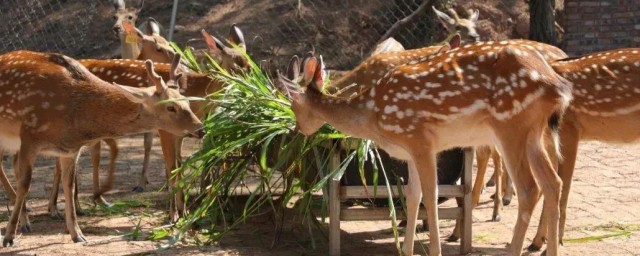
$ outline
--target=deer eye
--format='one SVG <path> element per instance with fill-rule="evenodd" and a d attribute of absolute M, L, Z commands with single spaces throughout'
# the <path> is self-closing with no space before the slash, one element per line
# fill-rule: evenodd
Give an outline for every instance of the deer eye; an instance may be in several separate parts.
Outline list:
<path fill-rule="evenodd" d="M 113 15 L 115 16 L 112 17 L 114 21 L 118 19 L 117 16 Z"/>
<path fill-rule="evenodd" d="M 458 26 L 460 25 L 456 26 L 456 30 L 460 31 L 464 29 L 464 27 L 462 26 Z"/>
<path fill-rule="evenodd" d="M 167 106 L 167 111 L 175 113 L 177 112 L 176 108 L 173 106 Z"/>
<path fill-rule="evenodd" d="M 132 20 L 133 18 L 133 16 L 131 15 L 129 15 L 127 16 L 128 20 Z"/>

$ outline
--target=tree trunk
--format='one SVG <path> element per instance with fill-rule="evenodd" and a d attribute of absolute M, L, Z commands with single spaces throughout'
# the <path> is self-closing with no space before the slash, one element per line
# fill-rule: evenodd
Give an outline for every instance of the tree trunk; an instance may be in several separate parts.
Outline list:
<path fill-rule="evenodd" d="M 530 16 L 530 27 L 529 38 L 532 40 L 541 42 L 553 45 L 557 45 L 557 38 L 555 29 L 554 25 L 555 19 L 554 11 L 555 5 L 555 0 L 529 0 Z"/>

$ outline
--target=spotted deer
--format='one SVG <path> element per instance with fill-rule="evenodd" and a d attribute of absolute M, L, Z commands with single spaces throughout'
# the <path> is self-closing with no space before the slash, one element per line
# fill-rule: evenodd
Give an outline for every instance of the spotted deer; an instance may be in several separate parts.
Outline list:
<path fill-rule="evenodd" d="M 579 57 L 569 58 L 552 63 L 552 66 L 556 72 L 574 84 L 574 100 L 567 111 L 561 126 L 560 135 L 562 161 L 559 164 L 558 172 L 563 182 L 562 194 L 560 200 L 559 239 L 563 238 L 567 206 L 578 149 L 579 141 L 598 141 L 618 144 L 637 143 L 640 138 L 640 133 L 638 129 L 640 112 L 640 79 L 638 75 L 640 71 L 640 48 L 630 48 L 605 51 Z M 546 224 L 554 218 L 544 208 L 538 231 L 529 250 L 539 250 L 545 241 L 551 242 L 552 238 L 546 234 Z"/>
<path fill-rule="evenodd" d="M 303 88 L 280 75 L 279 79 L 290 96 L 298 128 L 305 135 L 311 135 L 326 122 L 339 130 L 355 137 L 371 139 L 380 147 L 395 157 L 410 162 L 407 196 L 407 226 L 403 251 L 404 255 L 412 255 L 416 220 L 421 193 L 424 197 L 430 229 L 430 255 L 439 255 L 441 251 L 436 203 L 437 192 L 435 172 L 435 153 L 456 146 L 464 147 L 497 144 L 502 150 L 519 193 L 519 213 L 511 245 L 511 254 L 520 255 L 525 234 L 532 211 L 542 191 L 545 196 L 545 208 L 557 218 L 561 182 L 549 160 L 545 148 L 542 144 L 543 131 L 549 126 L 556 132 L 560 116 L 571 100 L 571 84 L 556 74 L 537 50 L 530 45 L 521 45 L 516 41 L 478 42 L 427 57 L 425 61 L 401 66 L 382 78 L 366 82 L 369 86 L 355 94 L 327 95 L 322 93 L 321 65 L 313 58 L 305 61 L 301 83 L 308 86 Z M 549 233 L 551 237 L 557 238 L 557 223 L 550 222 Z M 550 255 L 557 255 L 557 243 L 550 243 Z M 355 72 L 365 77 L 369 70 L 356 68 Z"/>
<path fill-rule="evenodd" d="M 128 44 L 137 44 L 136 48 L 139 49 L 138 59 L 143 60 L 151 60 L 158 63 L 171 63 L 173 60 L 178 61 L 173 64 L 178 69 L 185 70 L 180 64 L 180 58 L 176 58 L 176 53 L 169 45 L 165 38 L 159 35 L 158 26 L 153 18 L 149 18 L 146 23 L 149 33 L 145 34 L 143 33 L 126 20 L 122 22 L 123 29 L 125 34 L 128 38 Z M 93 173 L 93 202 L 105 205 L 111 205 L 104 199 L 103 194 L 111 190 L 115 177 L 115 162 L 118 152 L 117 142 L 112 138 L 102 140 L 109 146 L 110 152 L 110 158 L 107 181 L 101 185 L 100 178 L 100 159 L 101 141 L 96 141 L 89 147 L 92 159 Z M 151 147 L 153 140 L 153 133 L 149 132 L 144 134 L 144 156 L 142 172 L 138 184 L 134 187 L 134 191 L 141 192 L 144 190 L 144 186 L 148 184 L 147 174 Z M 57 208 L 58 188 L 61 172 L 58 165 L 55 172 L 53 185 L 49 200 L 49 212 L 52 217 L 62 217 Z M 106 81 L 114 81 L 120 76 L 134 76 L 134 72 L 119 72 L 107 70 L 104 77 L 100 77 Z M 140 74 L 136 75 L 137 81 L 124 81 L 126 85 L 128 83 L 137 86 L 142 87 L 147 85 L 146 79 L 143 79 L 145 70 L 141 70 Z M 80 215 L 82 212 L 76 192 L 75 196 L 76 209 Z M 94 74 L 99 70 L 90 69 Z M 136 65 L 140 67 L 144 67 L 141 63 Z"/>
<path fill-rule="evenodd" d="M 476 23 L 479 17 L 479 11 L 470 9 L 468 11 L 468 18 L 460 18 L 456 12 L 451 8 L 447 11 L 452 15 L 450 16 L 443 12 L 438 10 L 434 5 L 433 9 L 438 19 L 448 33 L 459 33 L 464 41 L 479 41 L 480 37 L 476 30 Z"/>
<path fill-rule="evenodd" d="M 86 59 L 79 62 L 97 76 L 105 81 L 114 82 L 140 87 L 145 85 L 144 77 L 145 71 L 141 61 L 133 60 L 104 60 Z M 210 78 L 208 74 L 195 72 L 184 68 L 183 76 L 179 80 L 180 89 L 184 95 L 192 97 L 204 97 L 222 88 L 223 84 Z M 180 166 L 180 150 L 182 138 L 162 130 L 159 130 L 160 139 L 169 187 L 175 189 L 178 176 L 172 180 L 171 172 Z M 242 52 L 238 51 L 211 52 L 213 58 L 223 67 L 227 67 L 229 71 L 242 70 L 246 69 L 248 64 L 246 60 L 240 62 Z M 184 194 L 179 190 L 170 198 L 169 217 L 171 221 L 177 221 L 178 217 L 185 214 Z M 156 48 L 157 41 L 141 35 L 139 31 L 135 30 L 136 35 L 139 36 L 142 51 L 158 52 L 157 49 L 165 49 L 164 47 Z M 212 108 L 202 101 L 190 101 L 189 103 L 196 115 L 201 118 Z M 245 45 L 241 30 L 236 26 L 232 26 L 227 40 L 238 45 Z M 156 62 L 156 71 L 167 80 L 169 77 L 169 65 Z M 172 52 L 161 50 L 158 56 L 172 56 Z M 144 183 L 147 179 L 146 172 L 141 174 L 139 185 Z M 50 207 L 56 207 L 54 202 Z"/>
<path fill-rule="evenodd" d="M 161 129 L 176 135 L 193 134 L 198 137 L 203 137 L 203 125 L 190 109 L 186 102 L 179 99 L 183 96 L 174 88 L 175 80 L 181 75 L 172 70 L 172 79 L 165 83 L 163 79 L 155 73 L 153 63 L 149 61 L 145 63 L 148 78 L 152 84 L 147 88 L 127 87 L 103 81 L 91 73 L 77 61 L 60 54 L 50 54 L 25 51 L 17 51 L 0 55 L 0 100 L 0 144 L 3 149 L 13 152 L 19 151 L 16 169 L 18 182 L 13 211 L 6 229 L 7 233 L 3 238 L 3 246 L 13 246 L 19 217 L 24 230 L 29 230 L 30 225 L 26 214 L 22 209 L 29 190 L 33 166 L 36 156 L 41 154 L 57 157 L 62 170 L 62 176 L 65 199 L 65 214 L 66 226 L 74 242 L 86 241 L 77 223 L 74 200 L 75 164 L 81 147 L 93 141 Z"/>
<path fill-rule="evenodd" d="M 476 158 L 478 170 L 473 188 L 472 197 L 472 204 L 474 208 L 478 205 L 480 196 L 485 185 L 484 178 L 488 165 L 489 158 L 493 160 L 495 172 L 492 178 L 485 186 L 491 186 L 496 185 L 496 193 L 493 197 L 494 201 L 494 205 L 492 217 L 493 221 L 500 221 L 500 212 L 502 205 L 509 205 L 515 192 L 511 181 L 508 175 L 504 175 L 500 154 L 495 147 L 489 146 L 481 146 L 476 149 Z M 445 13 L 440 11 L 433 7 L 434 12 L 445 29 L 451 33 L 456 32 L 466 36 L 462 36 L 467 40 L 472 40 L 474 41 L 481 40 L 475 28 L 480 12 L 476 9 L 468 9 L 468 18 L 460 18 L 454 9 L 447 9 L 451 16 Z M 548 62 L 568 57 L 568 55 L 558 48 L 553 46 L 539 43 L 532 43 L 543 55 Z"/>

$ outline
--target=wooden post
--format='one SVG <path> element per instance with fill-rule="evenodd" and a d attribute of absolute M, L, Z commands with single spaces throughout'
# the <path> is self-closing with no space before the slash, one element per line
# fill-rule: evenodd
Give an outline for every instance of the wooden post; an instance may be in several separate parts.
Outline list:
<path fill-rule="evenodd" d="M 329 182 L 329 249 L 329 255 L 334 256 L 340 255 L 340 213 L 341 209 L 340 202 L 340 179 L 331 178 Z M 331 161 L 331 171 L 336 170 L 339 166 L 340 162 L 340 158 L 339 153 L 335 153 Z"/>
<path fill-rule="evenodd" d="M 472 173 L 473 161 L 475 153 L 474 148 L 464 148 L 464 161 L 463 180 L 462 185 L 464 189 L 463 206 L 462 231 L 460 253 L 464 255 L 471 252 L 472 246 L 472 197 L 471 193 L 472 189 Z"/>

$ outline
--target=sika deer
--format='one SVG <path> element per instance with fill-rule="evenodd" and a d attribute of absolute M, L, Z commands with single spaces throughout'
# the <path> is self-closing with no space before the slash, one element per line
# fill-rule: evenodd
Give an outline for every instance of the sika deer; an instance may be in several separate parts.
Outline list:
<path fill-rule="evenodd" d="M 16 199 L 3 241 L 4 247 L 13 245 L 19 217 L 27 219 L 22 209 L 29 189 L 34 160 L 38 154 L 58 156 L 62 171 L 62 176 L 65 199 L 65 216 L 67 228 L 74 242 L 86 241 L 77 223 L 74 200 L 75 164 L 81 147 L 93 141 L 160 129 L 176 134 L 197 133 L 198 138 L 203 136 L 202 124 L 184 101 L 174 101 L 182 97 L 178 91 L 169 87 L 175 85 L 175 81 L 169 81 L 169 86 L 155 72 L 151 61 L 146 62 L 147 76 L 154 86 L 147 88 L 131 88 L 105 82 L 93 75 L 77 61 L 60 54 L 47 54 L 25 51 L 15 51 L 0 56 L 0 68 L 1 72 L 0 96 L 0 140 L 2 148 L 11 151 L 19 151 L 16 169 L 18 176 Z M 29 229 L 28 219 L 20 224 Z M 158 104 L 168 100 L 173 102 Z"/>
<path fill-rule="evenodd" d="M 424 62 L 401 66 L 384 78 L 366 82 L 371 86 L 352 96 L 340 97 L 323 95 L 321 91 L 322 81 L 320 64 L 312 58 L 305 63 L 303 84 L 309 84 L 308 88 L 303 89 L 283 77 L 279 77 L 292 99 L 292 106 L 300 131 L 307 135 L 312 134 L 326 122 L 338 129 L 355 137 L 372 139 L 379 146 L 396 158 L 410 161 L 409 188 L 407 192 L 408 222 L 403 249 L 404 255 L 412 255 L 417 212 L 422 186 L 430 229 L 430 255 L 440 255 L 438 219 L 436 196 L 435 153 L 456 146 L 477 146 L 497 143 L 505 153 L 505 159 L 519 192 L 519 215 L 511 246 L 511 254 L 520 255 L 530 215 L 541 191 L 545 196 L 545 207 L 556 217 L 561 183 L 548 158 L 541 140 L 544 131 L 550 123 L 556 129 L 560 116 L 571 99 L 569 83 L 553 71 L 539 52 L 529 45 L 519 45 L 515 42 L 504 41 L 500 42 L 481 42 L 431 56 Z M 550 250 L 551 255 L 557 255 L 557 244 Z M 557 236 L 557 229 L 550 229 L 551 236 Z M 367 69 L 361 69 L 362 75 L 366 76 Z M 514 81 L 509 82 L 511 75 L 515 75 Z"/>
<path fill-rule="evenodd" d="M 123 22 L 128 22 L 132 24 L 135 24 L 144 3 L 144 0 L 140 1 L 138 8 L 126 8 L 124 0 L 114 0 L 113 3 L 114 3 L 115 13 L 113 16 L 113 20 L 115 21 L 113 28 L 115 35 L 120 39 L 121 45 L 121 57 L 124 59 L 137 59 L 140 52 L 137 44 L 133 44 L 127 41 L 124 28 Z"/>
<path fill-rule="evenodd" d="M 563 59 L 551 64 L 556 72 L 574 84 L 574 100 L 567 111 L 560 130 L 561 153 L 563 160 L 559 163 L 558 172 L 563 182 L 562 194 L 560 200 L 559 240 L 563 239 L 567 205 L 578 149 L 579 141 L 588 141 L 592 140 L 611 143 L 636 143 L 640 137 L 639 127 L 640 105 L 640 48 L 631 48 L 605 51 L 574 58 Z M 549 215 L 544 207 L 538 231 L 529 249 L 538 251 L 546 240 L 550 241 L 554 238 L 547 237 L 546 226 L 555 217 Z"/>

